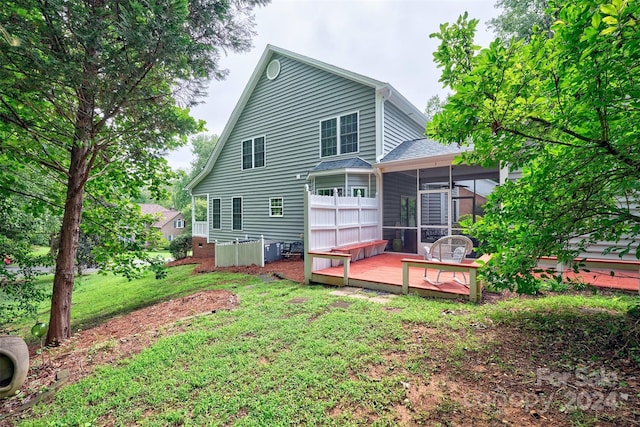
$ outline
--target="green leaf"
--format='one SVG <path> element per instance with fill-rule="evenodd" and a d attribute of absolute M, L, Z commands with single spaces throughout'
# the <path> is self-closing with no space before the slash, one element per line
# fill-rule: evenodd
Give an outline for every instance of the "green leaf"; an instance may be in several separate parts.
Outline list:
<path fill-rule="evenodd" d="M 608 15 L 617 16 L 618 12 L 615 6 L 611 4 L 600 5 L 600 11 L 604 14 Z"/>

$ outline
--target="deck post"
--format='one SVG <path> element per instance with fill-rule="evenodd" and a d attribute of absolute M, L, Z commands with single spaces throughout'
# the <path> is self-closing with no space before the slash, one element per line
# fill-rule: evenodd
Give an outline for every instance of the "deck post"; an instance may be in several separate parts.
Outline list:
<path fill-rule="evenodd" d="M 408 295 L 409 281 L 409 264 L 406 262 L 402 262 L 402 272 L 403 276 L 402 283 L 402 294 L 406 295 L 407 293 Z"/>
<path fill-rule="evenodd" d="M 344 285 L 345 287 L 349 285 L 349 275 L 350 263 L 351 259 L 349 258 L 348 258 L 343 261 L 344 268 L 343 272 L 344 276 Z"/>
<path fill-rule="evenodd" d="M 309 198 L 310 192 L 309 185 L 305 183 L 304 194 L 304 230 L 303 235 L 304 255 L 303 259 L 304 269 L 304 284 L 309 285 L 311 280 L 312 272 L 313 260 L 311 256 L 309 256 L 310 244 L 310 234 L 309 223 L 310 207 Z"/>
<path fill-rule="evenodd" d="M 477 272 L 475 268 L 472 268 L 468 270 L 469 276 L 469 300 L 475 303 L 479 303 L 481 299 L 481 289 L 477 279 Z"/>

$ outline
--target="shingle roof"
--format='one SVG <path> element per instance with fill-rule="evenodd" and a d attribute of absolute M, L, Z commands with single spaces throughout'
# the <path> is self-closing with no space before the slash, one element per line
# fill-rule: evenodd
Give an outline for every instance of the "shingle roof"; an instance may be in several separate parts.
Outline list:
<path fill-rule="evenodd" d="M 140 204 L 141 212 L 144 215 L 151 215 L 155 216 L 159 214 L 158 219 L 152 225 L 153 227 L 162 228 L 166 224 L 181 214 L 181 212 L 173 209 L 166 208 L 158 204 Z"/>
<path fill-rule="evenodd" d="M 342 159 L 338 160 L 326 161 L 321 162 L 313 168 L 310 172 L 316 172 L 329 170 L 350 169 L 372 169 L 371 164 L 360 158 L 356 157 L 357 158 Z"/>
<path fill-rule="evenodd" d="M 381 161 L 381 163 L 395 161 L 407 160 L 449 154 L 458 154 L 467 151 L 455 145 L 445 145 L 426 138 L 419 139 L 413 140 L 403 142 L 387 154 Z"/>

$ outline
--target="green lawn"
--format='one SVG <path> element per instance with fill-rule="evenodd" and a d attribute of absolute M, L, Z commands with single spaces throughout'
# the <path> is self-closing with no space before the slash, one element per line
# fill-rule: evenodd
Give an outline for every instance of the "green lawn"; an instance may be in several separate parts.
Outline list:
<path fill-rule="evenodd" d="M 73 300 L 73 328 L 86 328 L 112 316 L 163 300 L 207 289 L 227 289 L 238 295 L 240 307 L 189 320 L 180 334 L 164 337 L 137 356 L 100 368 L 84 380 L 60 389 L 52 402 L 36 405 L 26 418 L 16 421 L 19 426 L 85 426 L 102 425 L 191 426 L 389 425 L 500 425 L 503 419 L 516 426 L 531 421 L 531 409 L 557 425 L 616 425 L 640 416 L 640 390 L 627 379 L 640 376 L 639 360 L 628 350 L 618 358 L 626 333 L 624 312 L 635 297 L 626 295 L 561 295 L 552 297 L 505 300 L 495 304 L 475 305 L 464 302 L 433 300 L 412 296 L 397 296 L 387 304 L 372 302 L 363 291 L 358 298 L 330 295 L 337 288 L 301 285 L 285 280 L 265 283 L 259 277 L 213 273 L 191 276 L 191 266 L 172 268 L 166 280 L 148 278 L 129 282 L 118 278 L 93 275 L 78 281 Z M 599 410 L 594 404 L 571 407 L 565 389 L 539 375 L 541 369 L 569 375 L 570 385 L 576 386 L 578 367 L 588 374 L 602 369 L 616 374 L 617 383 L 608 388 L 579 387 L 590 397 L 604 391 L 620 405 Z M 486 402 L 499 389 L 505 391 L 505 404 Z M 524 407 L 516 397 L 529 396 L 539 399 L 534 407 Z M 541 391 L 527 392 L 537 380 Z"/>

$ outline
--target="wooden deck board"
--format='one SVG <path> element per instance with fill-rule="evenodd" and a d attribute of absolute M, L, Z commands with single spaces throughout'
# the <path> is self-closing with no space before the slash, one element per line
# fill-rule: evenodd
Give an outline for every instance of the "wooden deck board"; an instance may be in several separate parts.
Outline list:
<path fill-rule="evenodd" d="M 401 260 L 406 258 L 415 259 L 422 259 L 424 258 L 416 255 L 385 253 L 383 254 L 359 260 L 350 264 L 349 280 L 378 283 L 396 286 L 401 289 L 402 285 L 402 265 Z M 452 281 L 452 273 L 442 272 L 440 278 L 442 284 L 437 286 L 429 283 L 424 280 L 424 269 L 418 268 L 410 268 L 410 273 L 409 288 L 432 291 L 450 293 L 462 296 L 469 296 L 469 289 L 461 284 Z M 320 275 L 338 277 L 342 277 L 343 273 L 343 266 L 338 266 L 315 271 L 314 275 Z M 428 270 L 429 278 L 435 280 L 437 274 L 436 270 Z"/>
<path fill-rule="evenodd" d="M 416 255 L 389 253 L 382 254 L 350 263 L 349 278 L 353 285 L 387 290 L 391 292 L 400 293 L 402 286 L 402 259 L 424 259 Z M 638 292 L 639 282 L 638 274 L 630 271 L 616 271 L 613 277 L 608 269 L 592 269 L 591 272 L 583 272 L 577 274 L 565 272 L 565 275 L 591 285 L 604 288 Z M 420 268 L 410 268 L 409 291 L 427 294 L 433 292 L 451 294 L 452 297 L 469 295 L 469 288 L 452 280 L 452 273 L 442 272 L 440 276 L 440 281 L 445 282 L 437 286 L 424 281 L 424 270 Z M 314 276 L 319 280 L 322 276 L 337 277 L 343 277 L 344 266 L 339 266 L 313 271 Z M 429 270 L 429 278 L 435 280 L 437 270 Z M 472 262 L 472 260 L 465 260 L 465 262 Z M 335 283 L 335 279 L 328 279 Z"/>

